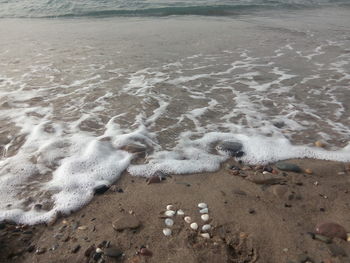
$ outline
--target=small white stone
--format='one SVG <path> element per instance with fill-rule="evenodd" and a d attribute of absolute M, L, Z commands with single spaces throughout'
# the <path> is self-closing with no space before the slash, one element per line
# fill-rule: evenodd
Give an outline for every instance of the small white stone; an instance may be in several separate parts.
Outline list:
<path fill-rule="evenodd" d="M 174 210 L 174 206 L 172 205 L 167 205 L 166 208 L 166 210 Z"/>
<path fill-rule="evenodd" d="M 177 211 L 177 215 L 182 216 L 184 215 L 184 211 L 180 209 L 180 210 Z"/>
<path fill-rule="evenodd" d="M 166 236 L 170 236 L 172 232 L 171 229 L 167 228 L 164 228 L 163 230 L 163 234 Z"/>
<path fill-rule="evenodd" d="M 202 220 L 204 221 L 208 221 L 209 219 L 209 215 L 207 214 L 203 214 L 201 217 Z"/>
<path fill-rule="evenodd" d="M 173 226 L 174 222 L 172 219 L 167 218 L 166 220 L 165 218 L 165 224 L 168 226 Z"/>
<path fill-rule="evenodd" d="M 198 229 L 198 224 L 194 222 L 195 223 L 193 223 L 190 225 L 191 229 L 196 230 Z"/>
<path fill-rule="evenodd" d="M 175 211 L 171 210 L 167 210 L 165 213 L 166 216 L 169 217 L 173 217 L 175 215 Z"/>
<path fill-rule="evenodd" d="M 192 220 L 191 217 L 187 216 L 184 218 L 184 221 L 187 223 L 191 223 Z"/>
<path fill-rule="evenodd" d="M 208 207 L 206 203 L 199 203 L 198 206 L 199 208 L 204 209 L 202 208 L 207 208 Z"/>
<path fill-rule="evenodd" d="M 103 253 L 102 249 L 98 248 L 96 248 L 96 253 L 100 253 L 98 254 Z"/>
<path fill-rule="evenodd" d="M 210 236 L 209 233 L 202 233 L 201 236 L 205 238 L 208 238 L 209 240 Z"/>
<path fill-rule="evenodd" d="M 202 214 L 207 214 L 208 212 L 208 208 L 203 208 L 205 209 L 201 209 L 199 212 Z"/>
<path fill-rule="evenodd" d="M 211 229 L 211 225 L 210 224 L 206 224 L 202 226 L 202 231 L 207 231 Z"/>
<path fill-rule="evenodd" d="M 263 171 L 264 176 L 265 174 L 269 174 L 269 172 L 267 171 Z"/>

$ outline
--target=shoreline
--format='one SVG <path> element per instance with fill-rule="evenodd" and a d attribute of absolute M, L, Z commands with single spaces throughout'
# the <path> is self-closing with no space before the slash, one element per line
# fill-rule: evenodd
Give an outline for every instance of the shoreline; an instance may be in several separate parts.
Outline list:
<path fill-rule="evenodd" d="M 328 239 L 321 241 L 313 236 L 317 224 L 324 222 L 336 222 L 350 232 L 349 210 L 350 180 L 350 163 L 307 159 L 295 159 L 284 162 L 296 164 L 303 169 L 301 173 L 281 171 L 271 164 L 271 173 L 255 166 L 250 169 L 248 165 L 240 164 L 231 158 L 217 172 L 185 175 L 168 176 L 163 182 L 147 184 L 146 178 L 132 177 L 125 172 L 109 190 L 97 196 L 87 205 L 71 215 L 60 218 L 53 224 L 31 226 L 1 225 L 0 236 L 1 251 L 0 261 L 6 262 L 207 262 L 307 262 L 308 257 L 310 262 L 350 262 L 350 243 L 335 237 L 330 244 Z M 209 208 L 210 239 L 202 237 L 200 231 L 193 231 L 183 219 L 183 216 L 175 216 L 171 236 L 164 236 L 162 231 L 165 227 L 163 214 L 167 205 L 171 204 L 177 209 L 181 209 L 201 227 L 204 223 L 200 218 L 197 206 L 201 202 L 207 203 Z M 97 247 L 101 247 L 105 254 L 101 254 L 98 259 L 95 252 Z M 116 258 L 104 255 L 113 252 L 121 254 Z M 112 225 L 124 226 L 116 232 Z"/>

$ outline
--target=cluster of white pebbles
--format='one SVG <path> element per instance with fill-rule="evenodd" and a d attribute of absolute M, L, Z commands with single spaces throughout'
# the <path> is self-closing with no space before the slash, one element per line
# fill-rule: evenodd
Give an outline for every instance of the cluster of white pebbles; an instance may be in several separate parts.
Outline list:
<path fill-rule="evenodd" d="M 166 217 L 165 222 L 166 228 L 163 229 L 163 234 L 166 236 L 170 236 L 172 233 L 171 227 L 174 225 L 174 220 L 172 219 L 175 215 L 184 217 L 184 221 L 188 224 L 192 230 L 196 231 L 200 228 L 199 227 L 198 223 L 192 221 L 192 218 L 189 216 L 185 216 L 184 210 L 178 209 L 177 211 L 173 205 L 168 205 L 167 204 L 165 213 L 164 213 Z M 198 205 L 200 215 L 201 213 L 201 218 L 204 223 L 201 228 L 201 232 L 200 235 L 205 238 L 210 238 L 210 234 L 207 232 L 212 228 L 210 224 L 208 224 L 209 218 L 209 212 L 208 205 L 205 203 L 200 203 Z"/>

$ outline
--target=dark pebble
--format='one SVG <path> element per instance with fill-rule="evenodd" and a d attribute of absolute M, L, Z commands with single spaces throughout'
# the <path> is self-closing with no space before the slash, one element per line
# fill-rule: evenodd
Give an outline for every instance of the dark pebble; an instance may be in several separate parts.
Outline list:
<path fill-rule="evenodd" d="M 41 210 L 42 208 L 42 204 L 35 204 L 34 207 L 35 210 Z"/>
<path fill-rule="evenodd" d="M 276 121 L 278 122 L 274 122 L 273 125 L 278 128 L 280 129 L 281 128 L 285 126 L 285 123 L 282 121 Z"/>
<path fill-rule="evenodd" d="M 104 251 L 104 254 L 109 257 L 117 258 L 121 256 L 123 253 L 122 251 L 116 248 L 112 247 L 108 248 L 107 247 Z"/>
<path fill-rule="evenodd" d="M 97 261 L 101 258 L 102 254 L 103 253 L 94 253 L 93 256 L 93 260 Z"/>
<path fill-rule="evenodd" d="M 242 151 L 240 151 L 236 153 L 235 157 L 239 157 L 237 158 L 244 156 L 245 153 Z"/>
<path fill-rule="evenodd" d="M 325 208 L 321 208 L 319 209 L 321 212 L 325 212 Z"/>
<path fill-rule="evenodd" d="M 109 188 L 109 186 L 105 185 L 101 185 L 94 188 L 94 192 L 95 196 L 97 194 L 102 194 L 106 192 Z"/>
<path fill-rule="evenodd" d="M 85 257 L 91 257 L 91 256 L 95 250 L 96 249 L 94 245 L 90 246 L 90 247 L 86 249 L 84 253 Z"/>
<path fill-rule="evenodd" d="M 276 165 L 277 168 L 283 171 L 289 171 L 298 173 L 302 172 L 302 169 L 297 165 L 291 163 L 283 162 L 277 162 Z"/>
<path fill-rule="evenodd" d="M 253 209 L 249 209 L 249 214 L 255 214 L 257 212 Z"/>
<path fill-rule="evenodd" d="M 108 241 L 104 240 L 99 244 L 98 243 L 97 247 L 102 249 L 102 248 L 106 247 L 107 242 Z"/>
<path fill-rule="evenodd" d="M 31 253 L 32 252 L 35 250 L 35 245 L 32 245 L 27 248 L 27 252 Z"/>
<path fill-rule="evenodd" d="M 244 152 L 242 151 L 241 150 L 243 146 L 242 144 L 238 142 L 224 141 L 217 145 L 217 149 L 220 151 L 226 152 L 227 153 L 231 156 L 236 157 L 240 157 L 244 155 Z"/>
<path fill-rule="evenodd" d="M 287 203 L 286 203 L 283 205 L 287 208 L 288 208 L 292 207 L 292 205 Z"/>
<path fill-rule="evenodd" d="M 70 240 L 70 236 L 68 235 L 67 235 L 63 237 L 62 241 L 65 242 L 69 241 Z"/>
<path fill-rule="evenodd" d="M 79 244 L 74 247 L 73 248 L 71 251 L 72 253 L 76 253 L 80 250 L 81 246 Z"/>

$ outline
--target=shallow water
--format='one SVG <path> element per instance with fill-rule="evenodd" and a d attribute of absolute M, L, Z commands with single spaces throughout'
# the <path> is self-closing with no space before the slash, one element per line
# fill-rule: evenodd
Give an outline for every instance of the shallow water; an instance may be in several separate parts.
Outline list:
<path fill-rule="evenodd" d="M 217 170 L 227 156 L 214 150 L 216 142 L 224 140 L 240 141 L 246 154 L 241 160 L 252 163 L 263 163 L 289 158 L 307 157 L 345 161 L 350 161 L 349 135 L 350 119 L 349 107 L 350 89 L 350 10 L 333 8 L 276 12 L 264 11 L 257 14 L 226 17 L 179 16 L 159 18 L 123 18 L 115 17 L 100 19 L 1 19 L 0 36 L 7 36 L 0 41 L 0 136 L 2 157 L 0 163 L 0 219 L 10 219 L 20 222 L 34 223 L 47 220 L 58 211 L 68 213 L 87 203 L 93 196 L 93 188 L 99 185 L 113 183 L 126 168 L 132 175 L 149 176 L 158 171 L 175 174 Z M 120 148 L 131 143 L 136 143 L 146 148 L 148 153 L 144 163 L 130 164 L 133 156 Z M 311 147 L 316 140 L 323 140 L 329 144 L 327 151 Z M 33 208 L 38 202 L 44 207 L 40 210 Z"/>

